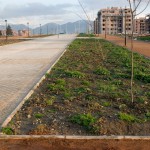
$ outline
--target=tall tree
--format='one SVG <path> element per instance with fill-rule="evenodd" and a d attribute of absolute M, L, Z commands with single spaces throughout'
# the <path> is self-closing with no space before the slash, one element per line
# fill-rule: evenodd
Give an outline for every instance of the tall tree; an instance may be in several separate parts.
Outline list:
<path fill-rule="evenodd" d="M 2 31 L 0 29 L 0 36 L 2 36 Z"/>
<path fill-rule="evenodd" d="M 132 52 L 131 58 L 132 62 L 131 67 L 132 68 L 131 71 L 131 98 L 133 104 L 134 101 L 134 95 L 133 88 L 134 72 L 134 61 L 133 48 L 134 44 L 133 46 L 134 31 L 134 22 L 135 16 L 136 16 L 144 12 L 150 3 L 150 0 L 126 0 L 128 1 L 131 12 L 132 20 L 132 25 L 131 40 L 131 54 Z M 140 7 L 141 3 L 145 3 L 144 2 L 146 3 L 142 10 L 138 13 L 137 12 L 138 8 Z"/>
<path fill-rule="evenodd" d="M 12 36 L 13 34 L 12 30 L 10 25 L 7 26 L 6 34 Z"/>

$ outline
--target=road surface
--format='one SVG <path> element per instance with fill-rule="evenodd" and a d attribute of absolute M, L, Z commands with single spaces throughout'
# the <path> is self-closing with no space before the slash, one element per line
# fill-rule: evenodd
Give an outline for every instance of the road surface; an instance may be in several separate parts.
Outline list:
<path fill-rule="evenodd" d="M 4 121 L 8 116 L 24 98 L 28 93 L 41 78 L 54 63 L 61 55 L 65 50 L 66 46 L 75 38 L 75 35 L 60 35 L 58 39 L 58 36 L 52 36 L 44 38 L 39 38 L 34 40 L 22 42 L 14 44 L 2 46 L 0 46 L 0 127 Z"/>

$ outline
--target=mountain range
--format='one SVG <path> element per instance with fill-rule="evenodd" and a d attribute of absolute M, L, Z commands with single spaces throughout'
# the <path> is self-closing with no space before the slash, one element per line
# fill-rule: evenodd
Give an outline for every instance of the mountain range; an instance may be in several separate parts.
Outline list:
<path fill-rule="evenodd" d="M 65 33 L 69 34 L 74 33 L 86 33 L 88 30 L 89 26 L 86 20 L 79 20 L 75 22 L 69 22 L 65 24 L 60 25 L 55 23 L 48 23 L 44 25 L 39 25 L 39 27 L 33 28 L 34 29 L 30 28 L 29 28 L 31 33 L 34 34 L 52 34 Z M 17 31 L 20 30 L 28 30 L 28 26 L 23 24 L 9 24 L 13 30 Z M 0 30 L 4 30 L 6 27 L 2 25 L 0 25 Z M 93 23 L 91 20 L 91 24 L 93 25 Z"/>

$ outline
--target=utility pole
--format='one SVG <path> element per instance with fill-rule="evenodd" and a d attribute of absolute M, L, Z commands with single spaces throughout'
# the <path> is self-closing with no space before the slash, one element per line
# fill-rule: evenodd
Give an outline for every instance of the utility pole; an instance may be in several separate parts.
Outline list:
<path fill-rule="evenodd" d="M 5 20 L 6 26 L 6 42 L 7 40 L 7 20 Z"/>

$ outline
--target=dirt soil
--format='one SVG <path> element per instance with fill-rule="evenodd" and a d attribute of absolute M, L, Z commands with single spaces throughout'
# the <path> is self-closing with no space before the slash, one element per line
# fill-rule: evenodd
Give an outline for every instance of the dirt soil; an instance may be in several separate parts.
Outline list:
<path fill-rule="evenodd" d="M 22 135 L 26 134 L 33 135 L 143 135 L 150 135 L 150 73 L 149 75 L 150 67 L 150 61 L 135 53 L 135 66 L 138 70 L 134 80 L 134 102 L 132 103 L 130 96 L 130 85 L 131 63 L 130 59 L 131 53 L 123 48 L 112 44 L 103 40 L 87 39 L 78 39 L 73 42 L 66 53 L 52 70 L 50 74 L 46 74 L 46 78 L 40 85 L 35 92 L 15 116 L 9 124 L 3 131 L 8 134 L 17 134 Z"/>
<path fill-rule="evenodd" d="M 150 42 L 146 42 L 134 40 L 133 44 L 134 43 L 133 51 L 134 50 L 136 52 L 137 52 L 145 56 L 150 58 Z M 125 46 L 124 42 L 124 38 L 122 37 L 110 35 L 107 35 L 106 40 L 107 40 L 121 46 Z M 130 49 L 131 49 L 131 40 L 129 39 L 127 39 L 127 43 L 126 47 Z M 101 37 L 104 39 L 105 39 L 104 35 L 98 35 Z"/>
<path fill-rule="evenodd" d="M 19 138 L 18 136 L 18 139 L 9 138 L 7 139 L 0 139 L 0 150 L 43 150 L 149 150 L 150 144 L 150 140 L 146 140 L 136 139 L 138 140 L 132 139 L 125 139 L 121 140 L 117 139 L 88 139 L 90 140 L 84 139 L 67 139 L 47 138 Z"/>
<path fill-rule="evenodd" d="M 30 39 L 20 39 L 17 37 L 11 37 L 10 39 L 10 36 L 7 40 L 4 38 L 0 38 L 0 46 L 4 46 L 4 45 L 16 43 L 28 40 Z"/>

